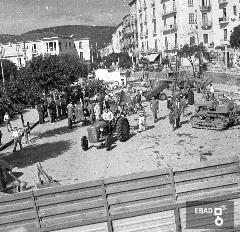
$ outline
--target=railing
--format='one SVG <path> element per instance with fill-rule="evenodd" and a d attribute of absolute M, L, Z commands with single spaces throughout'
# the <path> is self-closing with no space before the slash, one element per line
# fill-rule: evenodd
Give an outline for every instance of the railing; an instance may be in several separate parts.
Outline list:
<path fill-rule="evenodd" d="M 229 21 L 229 17 L 228 16 L 224 16 L 224 17 L 219 18 L 219 23 L 222 24 L 230 22 Z"/>
<path fill-rule="evenodd" d="M 211 9 L 211 5 L 200 5 L 200 10 L 203 11 L 210 11 Z"/>
<path fill-rule="evenodd" d="M 174 25 L 166 26 L 164 27 L 163 32 L 166 32 L 164 33 L 174 31 L 178 29 L 178 28 L 177 24 L 172 24 Z"/>
<path fill-rule="evenodd" d="M 212 22 L 210 21 L 205 21 L 207 22 L 202 22 L 201 26 L 203 29 L 206 28 L 212 27 Z"/>
<path fill-rule="evenodd" d="M 174 6 L 170 9 L 166 10 L 162 13 L 162 17 L 164 17 L 171 14 L 176 13 L 177 13 L 177 11 L 176 6 Z"/>

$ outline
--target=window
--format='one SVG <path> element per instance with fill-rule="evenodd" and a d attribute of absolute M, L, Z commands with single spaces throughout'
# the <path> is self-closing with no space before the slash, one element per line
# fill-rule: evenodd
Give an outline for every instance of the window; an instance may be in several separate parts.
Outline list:
<path fill-rule="evenodd" d="M 237 15 L 237 11 L 236 6 L 233 6 L 233 13 L 236 17 Z"/>
<path fill-rule="evenodd" d="M 195 45 L 195 36 L 191 36 L 193 37 L 190 37 L 190 46 Z"/>
<path fill-rule="evenodd" d="M 53 42 L 49 42 L 49 50 L 52 51 L 53 51 Z"/>
<path fill-rule="evenodd" d="M 226 19 L 227 15 L 226 8 L 223 8 L 223 18 Z"/>
<path fill-rule="evenodd" d="M 224 41 L 227 41 L 227 29 L 224 29 Z"/>
<path fill-rule="evenodd" d="M 153 22 L 154 26 L 154 34 L 156 34 L 156 21 Z"/>
<path fill-rule="evenodd" d="M 175 33 L 175 49 L 177 46 L 177 40 L 178 36 L 177 38 L 177 33 Z"/>
<path fill-rule="evenodd" d="M 59 50 L 62 51 L 61 41 L 60 43 L 59 41 Z"/>
<path fill-rule="evenodd" d="M 163 4 L 163 9 L 164 13 L 166 10 L 166 6 L 167 5 Z"/>
<path fill-rule="evenodd" d="M 155 8 L 153 8 L 153 18 L 157 17 L 155 15 Z"/>
<path fill-rule="evenodd" d="M 164 19 L 164 26 L 165 28 L 167 24 L 166 23 L 166 19 Z"/>
<path fill-rule="evenodd" d="M 144 50 L 144 42 L 142 42 L 142 50 Z"/>
<path fill-rule="evenodd" d="M 83 52 L 80 52 L 79 55 L 80 59 L 83 60 Z"/>
<path fill-rule="evenodd" d="M 82 42 L 79 42 L 79 49 L 82 49 Z"/>
<path fill-rule="evenodd" d="M 69 42 L 69 49 L 71 49 L 71 42 Z"/>
<path fill-rule="evenodd" d="M 168 49 L 168 40 L 166 36 L 165 38 L 165 47 L 167 51 Z"/>
<path fill-rule="evenodd" d="M 188 0 L 188 6 L 193 6 L 193 0 Z"/>
<path fill-rule="evenodd" d="M 147 40 L 147 49 L 149 49 L 149 45 Z"/>
<path fill-rule="evenodd" d="M 36 52 L 36 44 L 33 44 L 32 47 L 32 52 Z"/>
<path fill-rule="evenodd" d="M 53 43 L 54 47 L 54 51 L 56 51 L 56 42 Z"/>
<path fill-rule="evenodd" d="M 203 36 L 204 44 L 208 44 L 208 34 L 203 34 Z"/>
<path fill-rule="evenodd" d="M 155 49 L 158 49 L 157 39 L 155 39 Z"/>
<path fill-rule="evenodd" d="M 49 47 L 48 43 L 46 43 L 47 51 L 48 52 Z"/>
<path fill-rule="evenodd" d="M 176 25 L 176 14 L 174 17 L 174 25 Z"/>
<path fill-rule="evenodd" d="M 194 24 L 195 23 L 194 20 L 194 13 L 189 13 L 189 24 Z"/>
<path fill-rule="evenodd" d="M 65 42 L 65 49 L 67 49 L 67 42 Z"/>
<path fill-rule="evenodd" d="M 202 21 L 203 23 L 207 23 L 208 22 L 208 18 L 207 13 L 203 13 L 202 16 Z"/>

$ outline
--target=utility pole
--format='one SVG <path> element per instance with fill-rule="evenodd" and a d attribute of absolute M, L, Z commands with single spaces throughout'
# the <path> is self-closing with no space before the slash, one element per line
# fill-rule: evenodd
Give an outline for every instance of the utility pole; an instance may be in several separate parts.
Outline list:
<path fill-rule="evenodd" d="M 5 80 L 3 66 L 2 59 L 4 55 L 5 51 L 6 50 L 2 47 L 1 46 L 0 55 L 1 69 L 2 76 L 3 82 L 4 84 L 5 82 Z"/>

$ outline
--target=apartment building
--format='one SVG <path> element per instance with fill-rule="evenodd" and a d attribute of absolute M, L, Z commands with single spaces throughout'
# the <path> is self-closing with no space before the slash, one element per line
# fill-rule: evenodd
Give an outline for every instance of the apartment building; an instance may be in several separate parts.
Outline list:
<path fill-rule="evenodd" d="M 137 0 L 137 14 L 139 35 L 138 38 L 138 43 L 141 50 L 141 55 L 155 53 L 159 53 L 160 55 L 175 58 L 176 50 L 180 48 L 185 44 L 190 44 L 190 45 L 202 43 L 206 46 L 211 53 L 216 53 L 216 49 L 224 50 L 227 42 L 234 27 L 240 23 L 239 19 L 240 7 L 239 0 L 162 0 L 158 1 L 154 0 Z M 228 53 L 231 49 L 228 48 Z"/>
<path fill-rule="evenodd" d="M 50 32 L 51 33 L 44 33 L 28 34 L 17 36 L 15 36 L 12 40 L 7 43 L 2 43 L 1 46 L 4 50 L 3 59 L 9 59 L 19 67 L 25 66 L 26 62 L 30 60 L 35 56 L 48 54 L 52 55 L 67 54 L 71 54 L 78 55 L 86 60 L 90 60 L 90 54 L 89 39 L 83 39 L 77 38 L 76 42 L 71 37 L 56 35 Z M 82 49 L 79 48 L 79 45 L 82 41 Z"/>
<path fill-rule="evenodd" d="M 139 55 L 138 40 L 138 36 L 137 19 L 137 0 L 133 0 L 129 3 L 130 11 L 130 51 L 129 51 L 132 58 L 132 61 L 135 65 L 138 61 Z"/>
<path fill-rule="evenodd" d="M 121 22 L 117 27 L 116 32 L 112 34 L 112 43 L 113 51 L 116 53 L 120 53 L 123 47 L 123 23 Z"/>
<path fill-rule="evenodd" d="M 122 33 L 123 33 L 122 41 L 123 45 L 122 47 L 122 51 L 129 53 L 130 52 L 131 36 L 131 17 L 129 13 L 128 15 L 126 15 L 123 19 L 122 23 L 123 23 Z"/>

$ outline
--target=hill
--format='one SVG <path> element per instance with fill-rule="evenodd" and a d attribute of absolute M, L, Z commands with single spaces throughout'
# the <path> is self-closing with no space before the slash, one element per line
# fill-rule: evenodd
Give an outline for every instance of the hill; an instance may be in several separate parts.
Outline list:
<path fill-rule="evenodd" d="M 62 35 L 67 36 L 75 35 L 79 37 L 88 38 L 90 38 L 91 41 L 94 45 L 97 41 L 98 47 L 99 50 L 109 44 L 112 38 L 112 34 L 116 31 L 116 27 L 108 26 L 99 26 L 77 25 L 65 25 L 63 26 L 57 26 L 53 27 L 45 28 L 29 31 L 21 35 L 12 35 L 4 34 L 0 35 L 0 43 L 6 43 L 11 42 L 11 43 L 19 41 L 36 39 L 40 39 L 46 36 Z"/>
<path fill-rule="evenodd" d="M 44 33 L 49 32 L 54 33 L 58 35 L 62 35 L 67 36 L 76 35 L 80 37 L 89 38 L 90 38 L 93 43 L 96 42 L 98 43 L 98 49 L 104 47 L 110 42 L 112 38 L 112 34 L 116 31 L 116 27 L 108 26 L 98 26 L 78 25 L 66 25 L 62 26 L 57 26 L 53 27 L 45 28 L 29 31 L 23 34 L 27 34 Z"/>

